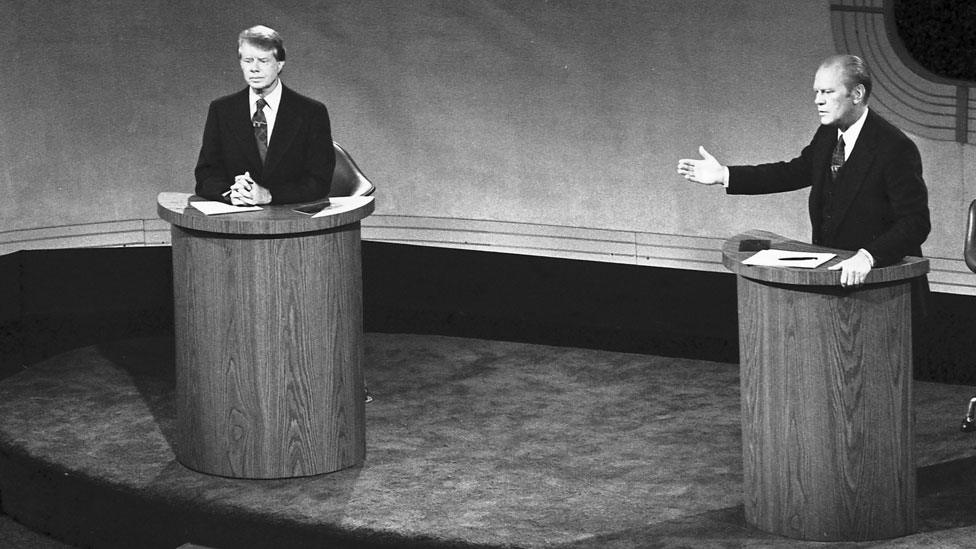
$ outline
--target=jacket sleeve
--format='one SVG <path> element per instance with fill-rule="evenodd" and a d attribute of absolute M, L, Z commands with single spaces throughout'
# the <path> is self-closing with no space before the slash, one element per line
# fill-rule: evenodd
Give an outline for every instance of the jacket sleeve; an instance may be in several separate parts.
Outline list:
<path fill-rule="evenodd" d="M 219 114 L 215 103 L 211 103 L 208 113 L 203 135 L 203 139 L 195 171 L 196 184 L 195 189 L 195 194 L 201 197 L 212 200 L 225 200 L 221 195 L 230 188 L 234 179 L 225 172 L 224 151 L 221 143 Z"/>
<path fill-rule="evenodd" d="M 891 216 L 886 229 L 864 247 L 875 259 L 876 265 L 883 266 L 895 263 L 906 256 L 916 254 L 931 231 L 930 216 L 927 199 L 927 190 L 922 174 L 921 158 L 917 148 L 907 137 L 899 140 L 883 166 L 884 191 L 888 202 L 888 209 L 886 214 Z"/>
<path fill-rule="evenodd" d="M 747 166 L 729 166 L 729 184 L 726 190 L 727 194 L 755 195 L 794 191 L 811 186 L 812 178 L 813 151 L 818 138 L 822 138 L 819 131 L 807 146 L 802 150 L 800 155 L 792 160 Z"/>
<path fill-rule="evenodd" d="M 328 196 L 330 189 L 336 160 L 331 131 L 330 119 L 326 107 L 320 103 L 315 103 L 313 108 L 308 111 L 306 132 L 303 144 L 304 149 L 300 169 L 294 171 L 289 180 L 278 182 L 271 191 L 273 204 L 315 201 Z"/>

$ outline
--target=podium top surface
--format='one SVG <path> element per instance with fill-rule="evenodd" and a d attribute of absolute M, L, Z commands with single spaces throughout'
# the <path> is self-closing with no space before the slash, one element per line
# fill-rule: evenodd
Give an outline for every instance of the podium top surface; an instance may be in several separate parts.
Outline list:
<path fill-rule="evenodd" d="M 854 251 L 827 248 L 789 239 L 768 231 L 752 230 L 729 238 L 722 247 L 723 263 L 727 269 L 741 276 L 761 281 L 786 284 L 816 286 L 840 286 L 840 270 L 829 270 L 829 268 L 854 255 Z M 830 252 L 838 255 L 818 268 L 777 267 L 746 265 L 741 262 L 754 255 L 757 251 L 740 251 L 739 246 L 743 240 L 770 240 L 770 248 L 801 252 Z M 910 256 L 891 266 L 874 268 L 868 274 L 864 284 L 868 285 L 906 280 L 925 275 L 929 270 L 929 263 L 927 259 Z"/>
<path fill-rule="evenodd" d="M 374 212 L 374 197 L 332 197 L 325 214 L 317 217 L 296 212 L 292 209 L 304 204 L 272 205 L 263 205 L 261 210 L 212 215 L 207 215 L 190 205 L 191 202 L 205 200 L 190 193 L 162 192 L 157 197 L 157 212 L 161 218 L 176 226 L 207 232 L 246 235 L 279 235 L 314 232 L 331 229 L 357 222 Z"/>

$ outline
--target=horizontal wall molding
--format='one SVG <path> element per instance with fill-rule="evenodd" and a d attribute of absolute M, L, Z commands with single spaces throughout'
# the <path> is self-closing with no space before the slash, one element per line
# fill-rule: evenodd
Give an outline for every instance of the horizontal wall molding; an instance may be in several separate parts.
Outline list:
<path fill-rule="evenodd" d="M 170 244 L 170 233 L 169 224 L 160 219 L 135 219 L 118 221 L 65 225 L 30 229 L 0 231 L 0 256 L 22 250 L 43 249 L 103 247 L 148 246 L 162 246 Z"/>
<path fill-rule="evenodd" d="M 724 238 L 694 236 L 488 220 L 375 214 L 362 221 L 362 238 L 368 241 L 472 250 L 700 271 L 727 272 L 722 264 L 721 249 Z M 144 246 L 170 246 L 170 224 L 160 219 L 130 220 L 5 231 L 0 231 L 0 256 L 22 250 L 72 248 Z M 929 279 L 932 291 L 964 295 L 976 295 L 976 275 L 967 268 L 960 254 L 960 258 L 929 257 L 931 268 Z"/>
<path fill-rule="evenodd" d="M 384 215 L 372 215 L 363 222 L 363 238 L 371 241 L 464 249 L 617 263 L 656 267 L 716 272 L 728 272 L 722 263 L 721 248 L 725 238 L 568 227 L 526 223 L 431 217 Z M 929 257 L 931 270 L 929 277 L 931 289 L 937 292 L 976 296 L 976 275 L 969 270 L 960 255 L 960 259 Z"/>
<path fill-rule="evenodd" d="M 721 261 L 721 246 L 723 239 L 715 238 L 525 223 L 451 218 L 388 215 L 374 215 L 363 222 L 363 235 L 366 240 L 394 243 L 444 247 L 517 254 L 707 271 L 724 271 Z"/>

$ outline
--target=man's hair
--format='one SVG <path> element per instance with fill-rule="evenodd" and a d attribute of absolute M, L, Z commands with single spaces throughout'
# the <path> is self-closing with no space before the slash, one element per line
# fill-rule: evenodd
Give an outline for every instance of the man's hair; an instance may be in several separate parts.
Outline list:
<path fill-rule="evenodd" d="M 845 83 L 849 90 L 852 90 L 859 84 L 863 85 L 865 90 L 864 100 L 867 101 L 870 96 L 872 88 L 872 79 L 866 63 L 861 57 L 849 54 L 831 56 L 823 62 L 822 66 L 839 65 L 842 70 Z"/>
<path fill-rule="evenodd" d="M 265 50 L 273 51 L 277 61 L 285 61 L 286 54 L 281 36 L 274 30 L 268 27 L 261 25 L 257 25 L 244 30 L 239 34 L 238 43 L 239 48 L 245 41 L 260 49 Z"/>

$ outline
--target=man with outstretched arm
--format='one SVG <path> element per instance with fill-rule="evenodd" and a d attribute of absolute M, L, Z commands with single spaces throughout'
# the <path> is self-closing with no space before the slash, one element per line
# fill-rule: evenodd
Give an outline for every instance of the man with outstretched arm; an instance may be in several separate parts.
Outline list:
<path fill-rule="evenodd" d="M 867 107 L 871 91 L 871 77 L 863 60 L 854 55 L 836 55 L 826 59 L 816 72 L 814 82 L 815 101 L 821 124 L 810 143 L 793 160 L 750 166 L 724 166 L 702 147 L 698 148 L 701 159 L 679 159 L 677 172 L 687 180 L 707 185 L 724 185 L 728 194 L 762 194 L 790 191 L 810 187 L 809 208 L 814 244 L 856 251 L 855 255 L 831 268 L 841 270 L 841 286 L 859 286 L 873 267 L 894 264 L 907 255 L 921 256 L 921 246 L 930 232 L 930 218 L 920 156 L 916 145 L 901 131 Z"/>

